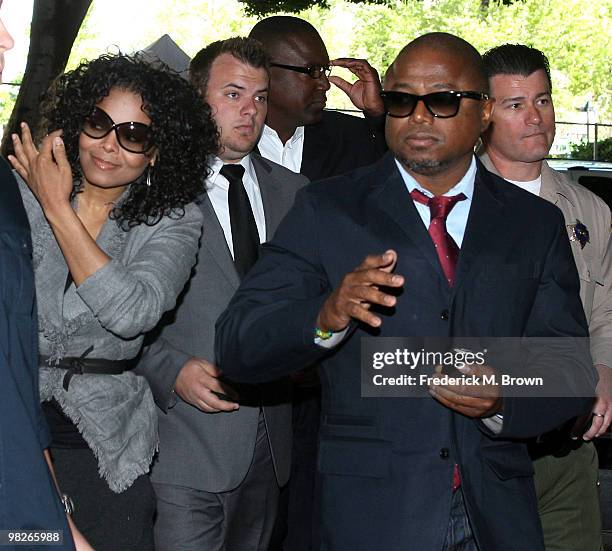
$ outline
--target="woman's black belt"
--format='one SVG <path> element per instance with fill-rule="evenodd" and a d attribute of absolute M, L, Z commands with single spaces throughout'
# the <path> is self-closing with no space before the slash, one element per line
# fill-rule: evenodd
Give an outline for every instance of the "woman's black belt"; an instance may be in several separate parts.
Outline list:
<path fill-rule="evenodd" d="M 50 356 L 39 355 L 39 365 L 44 366 L 66 369 L 68 370 L 63 381 L 63 387 L 67 391 L 71 379 L 74 375 L 81 374 L 120 374 L 133 368 L 135 364 L 135 360 L 114 360 L 80 357 L 65 357 L 59 360 L 59 362 L 55 361 L 49 362 Z"/>

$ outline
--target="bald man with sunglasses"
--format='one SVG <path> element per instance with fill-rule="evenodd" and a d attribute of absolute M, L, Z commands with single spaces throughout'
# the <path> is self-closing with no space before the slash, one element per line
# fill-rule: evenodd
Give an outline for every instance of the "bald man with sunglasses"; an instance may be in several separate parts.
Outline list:
<path fill-rule="evenodd" d="M 266 381 L 321 360 L 323 369 L 323 407 L 318 466 L 321 474 L 321 548 L 336 551 L 370 550 L 544 551 L 532 476 L 533 470 L 523 438 L 539 434 L 588 408 L 596 377 L 584 338 L 588 334 L 579 296 L 578 278 L 560 213 L 548 203 L 510 186 L 486 170 L 474 157 L 473 147 L 488 124 L 492 108 L 481 56 L 468 42 L 447 33 L 431 33 L 415 39 L 402 50 L 386 74 L 383 97 L 386 111 L 386 140 L 390 151 L 380 162 L 327 181 L 311 184 L 299 193 L 294 206 L 217 323 L 216 351 L 229 376 L 240 381 Z M 499 365 L 473 365 L 467 369 L 481 384 L 430 382 L 421 395 L 363 397 L 362 346 L 373 336 L 435 339 L 554 336 L 559 367 L 567 367 L 585 387 L 585 393 L 563 401 L 514 397 L 489 381 Z M 524 374 L 539 373 L 538 355 L 510 367 Z M 528 231 L 515 225 L 518 217 Z"/>

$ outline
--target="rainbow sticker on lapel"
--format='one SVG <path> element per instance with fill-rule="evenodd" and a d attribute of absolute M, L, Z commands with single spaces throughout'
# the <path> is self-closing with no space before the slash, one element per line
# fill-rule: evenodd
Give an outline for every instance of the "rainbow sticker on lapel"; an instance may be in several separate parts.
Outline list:
<path fill-rule="evenodd" d="M 569 234 L 570 241 L 579 243 L 582 250 L 589 241 L 589 232 L 587 228 L 583 223 L 576 219 L 576 223 L 574 224 L 567 225 L 570 235 Z"/>

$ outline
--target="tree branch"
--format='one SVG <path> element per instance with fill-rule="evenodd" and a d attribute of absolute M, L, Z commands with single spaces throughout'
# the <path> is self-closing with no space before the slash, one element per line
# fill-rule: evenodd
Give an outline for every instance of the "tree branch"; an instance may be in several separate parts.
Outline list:
<path fill-rule="evenodd" d="M 20 122 L 25 121 L 34 129 L 40 118 L 39 106 L 41 97 L 47 90 L 51 80 L 64 71 L 75 39 L 92 0 L 35 0 L 32 19 L 29 50 L 24 78 L 2 142 L 1 153 L 5 156 L 12 152 L 11 134 L 18 132 Z"/>

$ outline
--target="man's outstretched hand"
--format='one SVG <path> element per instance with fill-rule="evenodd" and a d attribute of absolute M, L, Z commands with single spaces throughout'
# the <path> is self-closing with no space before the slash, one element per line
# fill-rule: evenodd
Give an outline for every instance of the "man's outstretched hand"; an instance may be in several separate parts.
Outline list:
<path fill-rule="evenodd" d="M 398 288 L 404 284 L 404 276 L 392 273 L 397 261 L 397 253 L 391 249 L 381 255 L 368 255 L 359 266 L 349 273 L 345 275 L 340 285 L 328 298 L 323 305 L 317 318 L 317 327 L 326 331 L 339 332 L 346 328 L 353 319 L 367 324 L 373 327 L 379 327 L 382 322 L 381 318 L 369 311 L 372 304 L 393 307 L 396 303 L 396 297 L 380 290 L 381 287 Z"/>

